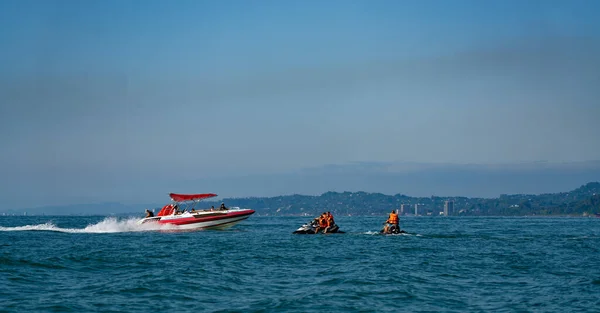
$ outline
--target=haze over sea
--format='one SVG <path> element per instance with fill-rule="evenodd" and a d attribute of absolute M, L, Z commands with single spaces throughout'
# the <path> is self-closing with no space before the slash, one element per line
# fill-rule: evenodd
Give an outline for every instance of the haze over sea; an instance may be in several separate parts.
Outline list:
<path fill-rule="evenodd" d="M 0 171 L 0 202 L 8 208 L 28 208 L 112 202 L 129 203 L 163 203 L 168 192 L 189 193 L 215 192 L 222 197 L 261 197 L 295 193 L 316 195 L 331 191 L 363 191 L 395 194 L 494 197 L 501 194 L 554 192 L 573 189 L 585 182 L 600 180 L 600 122 L 600 90 L 598 86 L 600 67 L 600 2 L 592 0 L 555 1 L 480 0 L 276 1 L 271 0 L 189 1 L 88 1 L 0 0 Z"/>
<path fill-rule="evenodd" d="M 292 235 L 293 231 L 309 218 L 303 217 L 267 217 L 253 216 L 230 229 L 221 231 L 177 231 L 173 229 L 152 230 L 135 225 L 136 218 L 40 216 L 37 217 L 0 217 L 0 277 L 2 312 L 80 312 L 91 311 L 114 312 L 347 312 L 351 311 L 372 312 L 400 311 L 413 312 L 598 312 L 600 298 L 600 218 L 498 218 L 406 217 L 401 219 L 402 227 L 410 234 L 387 236 L 377 234 L 383 222 L 381 217 L 335 217 L 345 234 L 319 235 Z"/>

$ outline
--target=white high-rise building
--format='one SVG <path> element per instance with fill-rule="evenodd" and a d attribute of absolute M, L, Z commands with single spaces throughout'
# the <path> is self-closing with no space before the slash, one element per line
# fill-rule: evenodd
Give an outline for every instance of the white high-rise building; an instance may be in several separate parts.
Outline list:
<path fill-rule="evenodd" d="M 449 212 L 454 213 L 454 210 L 453 201 L 448 200 L 444 202 L 444 215 L 447 216 L 448 216 Z"/>

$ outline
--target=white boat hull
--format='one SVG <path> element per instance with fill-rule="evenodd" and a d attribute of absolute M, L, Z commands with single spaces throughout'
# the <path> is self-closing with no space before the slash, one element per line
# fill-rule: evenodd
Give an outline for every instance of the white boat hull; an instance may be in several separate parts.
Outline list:
<path fill-rule="evenodd" d="M 137 222 L 140 224 L 149 223 L 157 223 L 163 225 L 173 225 L 177 226 L 177 229 L 224 229 L 233 226 L 241 221 L 246 219 L 256 211 L 248 209 L 237 209 L 235 210 L 212 211 L 186 212 L 182 214 L 145 218 Z"/>

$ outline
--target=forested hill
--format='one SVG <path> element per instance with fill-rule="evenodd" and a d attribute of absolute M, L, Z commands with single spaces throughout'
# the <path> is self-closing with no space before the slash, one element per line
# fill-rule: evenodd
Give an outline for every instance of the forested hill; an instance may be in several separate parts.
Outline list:
<path fill-rule="evenodd" d="M 600 182 L 592 182 L 569 192 L 533 195 L 524 194 L 502 195 L 497 198 L 436 197 L 412 197 L 400 194 L 392 195 L 387 195 L 379 193 L 353 192 L 328 192 L 318 196 L 292 195 L 273 197 L 229 198 L 223 199 L 227 206 L 236 206 L 256 209 L 258 215 L 315 215 L 327 210 L 339 215 L 380 215 L 388 213 L 392 209 L 399 209 L 404 203 L 404 214 L 415 214 L 415 203 L 417 207 L 417 215 L 438 215 L 444 211 L 445 201 L 451 201 L 455 204 L 453 210 L 449 210 L 448 215 L 478 216 L 512 216 L 535 215 L 584 215 L 596 213 L 600 213 Z M 221 203 L 207 203 L 216 206 Z"/>
<path fill-rule="evenodd" d="M 387 195 L 380 193 L 354 192 L 327 192 L 319 196 L 293 195 L 272 197 L 228 198 L 222 199 L 227 206 L 236 206 L 255 209 L 257 215 L 317 215 L 324 211 L 330 211 L 337 215 L 385 215 L 392 209 L 399 209 L 404 203 L 404 215 L 415 215 L 415 205 L 417 205 L 417 214 L 437 216 L 443 211 L 445 202 L 451 200 L 454 204 L 453 209 L 449 209 L 448 215 L 460 216 L 513 216 L 536 215 L 592 215 L 600 212 L 600 182 L 589 183 L 569 192 L 533 195 L 520 194 L 514 195 L 505 195 L 495 198 L 439 197 L 411 197 L 403 194 Z M 94 204 L 77 204 L 61 206 L 48 206 L 24 209 L 0 208 L 0 215 L 24 215 L 93 215 L 134 214 L 143 216 L 145 208 L 154 208 L 156 213 L 166 203 L 152 204 L 132 204 L 128 205 L 112 202 Z M 196 208 L 218 207 L 220 202 L 203 202 Z"/>

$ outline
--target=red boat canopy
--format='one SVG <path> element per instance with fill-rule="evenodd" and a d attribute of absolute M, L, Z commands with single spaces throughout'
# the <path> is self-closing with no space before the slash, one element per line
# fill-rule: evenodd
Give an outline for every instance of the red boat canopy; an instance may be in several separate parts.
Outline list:
<path fill-rule="evenodd" d="M 216 197 L 218 195 L 216 194 L 211 193 L 201 194 L 180 194 L 170 193 L 169 195 L 173 201 L 180 202 L 185 201 L 200 200 L 208 198 Z"/>

